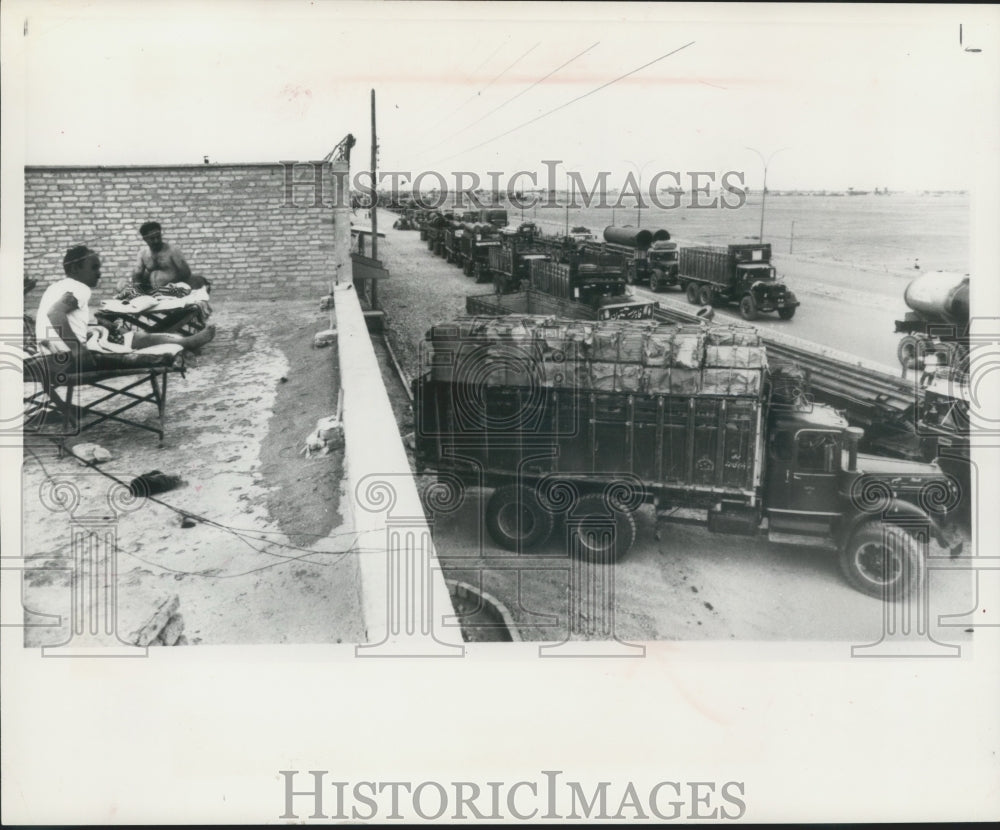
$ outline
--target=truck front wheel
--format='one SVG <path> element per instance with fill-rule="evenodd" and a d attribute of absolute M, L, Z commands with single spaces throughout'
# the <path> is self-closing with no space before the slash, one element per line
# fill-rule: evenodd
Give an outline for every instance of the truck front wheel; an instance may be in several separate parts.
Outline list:
<path fill-rule="evenodd" d="M 789 307 L 787 308 L 782 308 L 778 310 L 778 315 L 780 319 L 785 320 L 789 320 L 793 318 L 795 314 L 796 308 L 794 307 Z"/>
<path fill-rule="evenodd" d="M 900 528 L 876 523 L 868 523 L 855 532 L 840 554 L 840 566 L 848 582 L 859 591 L 873 597 L 897 601 L 912 594 L 925 579 L 925 564 L 915 539 Z"/>
<path fill-rule="evenodd" d="M 698 304 L 698 299 L 699 287 L 697 283 L 689 282 L 685 288 L 687 300 L 692 304 Z"/>
<path fill-rule="evenodd" d="M 741 299 L 740 306 L 741 316 L 748 321 L 752 321 L 758 318 L 757 304 L 756 301 L 752 295 L 748 294 Z"/>
<path fill-rule="evenodd" d="M 636 526 L 632 513 L 612 508 L 602 494 L 590 494 L 580 498 L 572 510 L 567 523 L 571 553 L 591 562 L 604 563 L 617 562 L 625 556 L 634 544 L 636 537 Z"/>
<path fill-rule="evenodd" d="M 553 516 L 542 507 L 533 491 L 528 487 L 516 485 L 507 485 L 497 489 L 489 500 L 486 511 L 486 521 L 488 530 L 495 541 L 503 547 L 512 550 L 525 550 L 543 544 L 552 532 L 554 521 Z"/>

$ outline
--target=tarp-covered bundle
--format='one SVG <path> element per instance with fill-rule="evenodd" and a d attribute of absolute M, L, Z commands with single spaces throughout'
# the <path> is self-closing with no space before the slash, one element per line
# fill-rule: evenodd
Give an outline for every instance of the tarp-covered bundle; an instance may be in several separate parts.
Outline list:
<path fill-rule="evenodd" d="M 586 321 L 528 315 L 509 315 L 502 317 L 466 317 L 434 327 L 428 332 L 428 367 L 434 380 L 475 385 L 549 387 L 648 394 L 759 396 L 767 366 L 765 349 L 755 330 L 741 326 L 686 325 L 633 321 Z"/>

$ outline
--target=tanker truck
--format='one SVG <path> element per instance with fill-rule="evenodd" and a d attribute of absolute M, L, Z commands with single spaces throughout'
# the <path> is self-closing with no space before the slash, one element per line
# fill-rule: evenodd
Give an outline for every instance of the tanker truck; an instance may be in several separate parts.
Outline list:
<path fill-rule="evenodd" d="M 939 365 L 953 366 L 963 372 L 968 356 L 969 295 L 969 276 L 949 272 L 939 271 L 924 274 L 910 282 L 904 292 L 904 300 L 910 311 L 905 314 L 904 319 L 895 321 L 895 332 L 905 334 L 898 344 L 897 355 L 904 370 L 918 367 L 934 358 Z"/>
<path fill-rule="evenodd" d="M 846 580 L 859 591 L 879 598 L 900 599 L 925 583 L 926 564 L 920 539 L 930 537 L 956 557 L 963 547 L 952 518 L 959 499 L 958 485 L 934 463 L 904 461 L 859 453 L 863 429 L 850 426 L 838 411 L 798 395 L 795 376 L 783 378 L 768 369 L 767 352 L 757 332 L 745 326 L 692 326 L 623 321 L 583 321 L 544 316 L 512 315 L 504 317 L 465 317 L 430 329 L 424 367 L 414 382 L 415 447 L 417 467 L 493 491 L 485 503 L 485 526 L 498 545 L 519 552 L 544 545 L 562 518 L 566 533 L 558 537 L 570 555 L 607 565 L 624 557 L 636 539 L 635 511 L 651 504 L 662 521 L 700 519 L 711 533 L 757 535 L 783 542 L 811 537 L 814 545 L 833 547 Z"/>

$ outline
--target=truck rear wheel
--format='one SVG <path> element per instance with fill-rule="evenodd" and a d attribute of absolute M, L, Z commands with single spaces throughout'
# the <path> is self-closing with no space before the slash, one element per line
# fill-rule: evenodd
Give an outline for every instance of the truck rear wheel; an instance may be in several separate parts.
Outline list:
<path fill-rule="evenodd" d="M 698 294 L 698 298 L 700 305 L 706 305 L 710 306 L 713 305 L 714 293 L 709 285 L 702 285 L 699 290 Z"/>
<path fill-rule="evenodd" d="M 900 341 L 897 348 L 897 356 L 901 366 L 905 369 L 912 369 L 916 367 L 918 356 L 918 339 L 912 335 L 906 335 Z"/>
<path fill-rule="evenodd" d="M 758 318 L 757 304 L 753 296 L 748 294 L 741 299 L 740 306 L 741 316 L 748 321 L 752 321 Z"/>
<path fill-rule="evenodd" d="M 692 304 L 698 304 L 698 294 L 699 288 L 698 283 L 688 282 L 685 289 L 687 300 Z"/>
<path fill-rule="evenodd" d="M 873 597 L 897 601 L 912 594 L 925 579 L 925 564 L 914 537 L 897 527 L 870 522 L 859 528 L 845 546 L 840 555 L 840 566 L 848 582 L 859 591 Z"/>
<path fill-rule="evenodd" d="M 568 528 L 571 552 L 588 561 L 603 563 L 617 562 L 625 556 L 634 544 L 636 537 L 636 525 L 631 513 L 611 507 L 602 494 L 589 494 L 580 498 L 570 513 Z"/>
<path fill-rule="evenodd" d="M 486 511 L 486 525 L 493 539 L 502 547 L 512 550 L 525 550 L 543 544 L 551 534 L 554 524 L 554 517 L 543 508 L 532 489 L 521 485 L 507 485 L 497 489 L 489 500 Z"/>
<path fill-rule="evenodd" d="M 793 318 L 795 314 L 796 309 L 794 306 L 789 308 L 782 308 L 778 310 L 778 315 L 780 319 L 785 320 L 789 320 Z"/>

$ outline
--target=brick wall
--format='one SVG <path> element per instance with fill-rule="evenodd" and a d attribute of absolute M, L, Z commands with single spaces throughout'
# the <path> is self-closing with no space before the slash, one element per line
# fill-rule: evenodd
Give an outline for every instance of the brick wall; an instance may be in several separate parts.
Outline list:
<path fill-rule="evenodd" d="M 39 297 L 45 286 L 63 276 L 62 259 L 67 247 L 84 243 L 102 255 L 102 280 L 95 292 L 95 301 L 114 294 L 118 282 L 129 277 L 143 244 L 137 228 L 148 219 L 162 223 L 164 239 L 181 250 L 194 272 L 211 280 L 213 298 L 254 299 L 318 297 L 325 294 L 339 267 L 343 274 L 349 274 L 350 210 L 340 207 L 335 176 L 348 170 L 345 162 L 324 165 L 318 206 L 312 165 L 298 165 L 293 168 L 292 207 L 286 200 L 286 168 L 280 164 L 95 167 L 29 167 L 25 169 L 25 276 L 37 279 L 40 285 L 28 298 L 28 306 Z"/>

